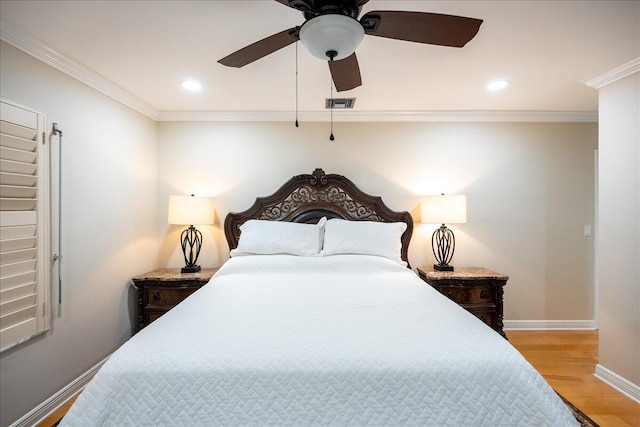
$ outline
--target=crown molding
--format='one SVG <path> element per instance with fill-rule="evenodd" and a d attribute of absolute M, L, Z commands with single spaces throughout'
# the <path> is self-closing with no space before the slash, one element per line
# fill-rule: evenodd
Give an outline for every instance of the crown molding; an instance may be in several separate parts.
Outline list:
<path fill-rule="evenodd" d="M 51 48 L 42 42 L 26 34 L 9 24 L 0 22 L 0 39 L 77 80 L 146 116 L 156 121 L 245 122 L 249 121 L 280 122 L 295 121 L 295 111 L 161 111 L 71 58 Z M 334 110 L 333 120 L 337 122 L 598 122 L 598 111 L 355 111 L 351 110 L 347 111 Z M 331 120 L 328 110 L 298 112 L 299 121 L 316 122 L 327 122 Z"/>
<path fill-rule="evenodd" d="M 640 71 L 640 57 L 638 57 L 609 71 L 584 81 L 587 86 L 599 89 Z"/>
<path fill-rule="evenodd" d="M 60 53 L 38 40 L 24 33 L 6 22 L 0 22 L 0 39 L 24 52 L 98 91 L 144 115 L 154 120 L 158 119 L 159 111 L 154 107 L 78 62 Z"/>
<path fill-rule="evenodd" d="M 334 110 L 333 121 L 338 122 L 598 122 L 598 111 L 468 111 L 344 111 Z M 210 111 L 160 111 L 158 121 L 165 122 L 186 122 L 190 121 L 209 122 L 254 122 L 258 121 L 277 122 L 295 121 L 295 112 L 280 111 L 276 112 L 260 111 L 240 111 L 232 112 Z M 298 113 L 298 121 L 303 122 L 330 122 L 330 116 L 328 111 L 306 111 Z"/>

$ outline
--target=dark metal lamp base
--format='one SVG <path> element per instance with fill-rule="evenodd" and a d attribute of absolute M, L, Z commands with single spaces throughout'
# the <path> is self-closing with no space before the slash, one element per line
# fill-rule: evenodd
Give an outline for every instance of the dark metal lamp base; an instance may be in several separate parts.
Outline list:
<path fill-rule="evenodd" d="M 199 265 L 194 265 L 192 266 L 186 266 L 181 269 L 181 273 L 193 273 L 197 272 L 201 270 L 201 266 Z"/>
<path fill-rule="evenodd" d="M 434 264 L 433 268 L 438 271 L 454 271 L 454 267 L 449 265 L 444 265 Z"/>

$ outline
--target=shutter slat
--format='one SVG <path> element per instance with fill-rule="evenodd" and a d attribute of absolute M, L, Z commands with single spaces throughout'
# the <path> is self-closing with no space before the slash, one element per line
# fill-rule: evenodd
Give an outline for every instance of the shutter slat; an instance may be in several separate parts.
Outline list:
<path fill-rule="evenodd" d="M 37 295 L 35 294 L 25 296 L 21 297 L 4 302 L 0 303 L 0 315 L 3 317 L 22 310 L 35 306 L 37 299 Z"/>
<path fill-rule="evenodd" d="M 36 245 L 37 237 L 30 237 L 28 238 L 11 239 L 5 240 L 0 240 L 0 252 L 7 252 L 19 250 L 24 249 L 34 248 Z M 2 276 L 5 276 L 4 272 L 2 272 Z"/>
<path fill-rule="evenodd" d="M 0 146 L 10 148 L 31 152 L 35 152 L 37 148 L 37 142 L 32 139 L 21 138 L 16 136 L 0 133 Z"/>
<path fill-rule="evenodd" d="M 29 175 L 34 175 L 37 169 L 37 165 L 28 163 L 18 162 L 7 160 L 0 160 L 0 171 L 7 173 L 13 173 Z"/>
<path fill-rule="evenodd" d="M 0 185 L 0 198 L 20 198 L 35 199 L 37 195 L 37 187 L 21 186 L 4 185 Z"/>
<path fill-rule="evenodd" d="M 37 130 L 27 127 L 21 126 L 1 120 L 0 121 L 0 133 L 11 135 L 17 137 L 24 139 L 31 140 L 35 140 L 37 136 Z"/>
<path fill-rule="evenodd" d="M 0 227 L 0 240 L 6 240 L 27 237 L 32 237 L 36 236 L 36 225 L 27 225 L 24 226 Z"/>
<path fill-rule="evenodd" d="M 32 260 L 19 262 L 11 264 L 8 264 L 2 267 L 2 272 L 0 273 L 0 277 L 4 278 L 30 272 L 36 270 L 36 260 L 34 259 Z"/>
<path fill-rule="evenodd" d="M 31 272 L 25 273 L 13 276 L 6 277 L 4 278 L 0 278 L 0 291 L 4 291 L 27 284 L 36 281 L 36 271 Z"/>
<path fill-rule="evenodd" d="M 0 159 L 8 160 L 27 163 L 31 164 L 35 163 L 37 157 L 37 153 L 33 152 L 4 147 L 0 147 Z"/>
<path fill-rule="evenodd" d="M 34 305 L 32 306 L 26 307 L 18 311 L 10 312 L 5 313 L 4 310 L 0 311 L 0 329 L 3 330 L 16 324 L 22 322 L 27 321 L 31 318 L 36 318 L 36 306 Z"/>
<path fill-rule="evenodd" d="M 14 211 L 10 212 L 0 212 L 0 224 L 5 227 L 12 227 L 32 225 L 36 225 L 37 217 L 36 212 L 32 211 Z"/>
<path fill-rule="evenodd" d="M 37 287 L 35 282 L 26 283 L 26 284 L 9 289 L 0 291 L 0 301 L 9 301 L 24 297 L 36 293 Z"/>
<path fill-rule="evenodd" d="M 0 184 L 3 185 L 29 186 L 37 186 L 37 177 L 34 175 L 29 175 L 9 173 L 0 172 Z"/>
<path fill-rule="evenodd" d="M 2 266 L 14 263 L 35 259 L 36 257 L 36 248 L 27 249 L 8 252 L 0 252 L 0 266 Z"/>
<path fill-rule="evenodd" d="M 36 199 L 14 199 L 4 198 L 0 199 L 0 203 L 3 211 L 14 211 L 35 210 L 36 206 Z"/>

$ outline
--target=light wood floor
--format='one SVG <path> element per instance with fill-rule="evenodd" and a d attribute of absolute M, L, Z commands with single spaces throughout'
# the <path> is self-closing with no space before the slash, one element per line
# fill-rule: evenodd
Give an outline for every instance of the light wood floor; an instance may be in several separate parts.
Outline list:
<path fill-rule="evenodd" d="M 640 427 L 640 405 L 594 377 L 594 373 L 598 355 L 598 331 L 506 331 L 510 341 L 545 378 L 553 388 L 576 406 L 602 427 Z M 68 402 L 38 425 L 41 427 L 51 427 L 65 414 L 72 402 Z"/>
<path fill-rule="evenodd" d="M 640 405 L 593 376 L 598 359 L 598 331 L 507 331 L 508 339 L 542 375 L 553 388 L 602 427 L 615 427 L 640 426 Z"/>

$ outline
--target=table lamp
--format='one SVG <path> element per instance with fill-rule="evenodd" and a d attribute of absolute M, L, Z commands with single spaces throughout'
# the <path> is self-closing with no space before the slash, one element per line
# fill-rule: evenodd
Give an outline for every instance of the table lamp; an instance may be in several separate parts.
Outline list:
<path fill-rule="evenodd" d="M 168 223 L 176 225 L 189 225 L 189 227 L 182 232 L 180 240 L 186 266 L 181 269 L 181 273 L 193 273 L 201 270 L 200 266 L 196 264 L 202 245 L 202 233 L 194 227 L 194 224 L 204 225 L 214 223 L 214 199 L 210 197 L 183 196 L 169 195 L 168 216 Z"/>
<path fill-rule="evenodd" d="M 437 224 L 442 224 L 432 235 L 432 248 L 435 262 L 434 269 L 440 271 L 454 271 L 453 266 L 449 265 L 453 256 L 455 248 L 455 238 L 453 232 L 447 228 L 445 224 L 462 223 L 466 223 L 466 196 L 462 195 L 443 195 L 428 196 L 422 197 L 422 223 Z"/>

